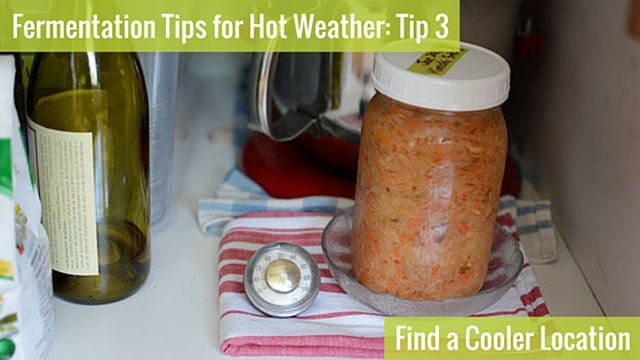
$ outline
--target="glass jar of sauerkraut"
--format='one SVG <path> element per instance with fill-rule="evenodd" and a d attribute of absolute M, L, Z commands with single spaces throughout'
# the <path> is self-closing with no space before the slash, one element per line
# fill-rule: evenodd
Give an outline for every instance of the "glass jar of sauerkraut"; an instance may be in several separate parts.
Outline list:
<path fill-rule="evenodd" d="M 469 296 L 479 291 L 487 273 L 507 148 L 507 132 L 500 105 L 506 100 L 509 90 L 509 65 L 499 55 L 478 46 L 462 43 L 459 53 L 376 53 L 372 79 L 377 92 L 366 108 L 362 127 L 354 215 L 352 246 L 352 261 L 357 280 L 371 290 L 407 299 L 433 300 Z"/>

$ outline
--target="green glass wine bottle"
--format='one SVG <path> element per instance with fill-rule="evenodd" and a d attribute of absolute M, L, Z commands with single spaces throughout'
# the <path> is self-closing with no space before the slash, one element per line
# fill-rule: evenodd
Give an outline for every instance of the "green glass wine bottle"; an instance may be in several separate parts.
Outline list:
<path fill-rule="evenodd" d="M 75 303 L 98 304 L 120 300 L 134 293 L 143 283 L 148 274 L 150 261 L 149 240 L 148 137 L 148 113 L 147 96 L 140 65 L 135 54 L 85 52 L 36 54 L 29 83 L 27 100 L 29 149 L 42 202 L 43 224 L 50 235 L 53 272 L 54 292 L 61 298 Z"/>

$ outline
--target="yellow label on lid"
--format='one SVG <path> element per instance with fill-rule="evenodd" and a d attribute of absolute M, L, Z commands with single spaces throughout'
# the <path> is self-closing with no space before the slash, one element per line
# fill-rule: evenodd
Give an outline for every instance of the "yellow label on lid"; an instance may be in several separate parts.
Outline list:
<path fill-rule="evenodd" d="M 412 72 L 429 75 L 443 76 L 454 66 L 456 62 L 464 56 L 469 50 L 461 47 L 459 52 L 424 52 L 407 70 Z"/>

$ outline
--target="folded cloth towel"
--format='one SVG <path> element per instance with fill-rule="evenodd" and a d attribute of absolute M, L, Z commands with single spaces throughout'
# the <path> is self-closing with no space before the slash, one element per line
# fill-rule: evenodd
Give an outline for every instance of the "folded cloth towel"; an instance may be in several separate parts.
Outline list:
<path fill-rule="evenodd" d="M 233 220 L 226 226 L 220 243 L 218 265 L 221 351 L 225 354 L 243 356 L 270 356 L 355 357 L 378 358 L 383 356 L 383 316 L 352 299 L 342 291 L 330 274 L 320 246 L 320 236 L 324 227 L 334 215 L 324 213 L 289 212 L 280 211 L 251 213 Z M 244 294 L 242 276 L 246 263 L 255 250 L 266 244 L 279 241 L 292 242 L 305 248 L 314 258 L 320 267 L 321 279 L 321 293 L 311 307 L 297 317 L 282 319 L 266 316 L 252 306 Z"/>
<path fill-rule="evenodd" d="M 275 199 L 270 197 L 261 187 L 246 176 L 238 168 L 233 168 L 228 173 L 223 182 L 216 190 L 213 198 L 201 199 L 197 201 L 197 212 L 199 225 L 205 234 L 214 235 L 219 235 L 225 224 L 236 216 L 247 212 L 271 210 L 309 211 L 320 211 L 338 213 L 353 205 L 353 200 L 349 199 L 323 196 L 315 196 L 293 199 Z M 512 196 L 503 196 L 500 201 L 500 213 L 509 213 L 515 222 L 525 251 L 531 262 L 536 263 L 544 263 L 553 261 L 557 258 L 556 242 L 551 219 L 551 207 L 549 201 L 536 201 L 517 199 Z"/>
<path fill-rule="evenodd" d="M 221 352 L 236 356 L 289 356 L 371 358 L 383 358 L 383 332 L 384 316 L 351 298 L 337 285 L 328 268 L 320 247 L 320 237 L 323 229 L 334 215 L 353 205 L 352 199 L 318 196 L 295 199 L 273 199 L 238 169 L 232 169 L 216 191 L 213 198 L 199 200 L 197 204 L 199 226 L 205 234 L 221 236 L 218 261 L 220 330 Z M 322 277 L 321 292 L 311 308 L 293 318 L 280 319 L 266 316 L 250 304 L 243 291 L 242 276 L 246 263 L 255 250 L 269 242 L 288 241 L 302 246 L 313 255 L 319 265 Z M 520 276 L 504 296 L 495 303 L 473 316 L 545 316 L 549 313 L 533 273 L 525 251 L 525 263 Z M 538 236 L 540 232 L 551 230 L 548 203 L 525 202 L 509 196 L 501 198 L 498 222 L 518 239 L 520 229 L 528 236 Z"/>
<path fill-rule="evenodd" d="M 220 235 L 226 223 L 237 216 L 248 212 L 263 211 L 269 210 L 322 212 L 337 213 L 353 205 L 353 200 L 349 199 L 325 196 L 314 196 L 292 199 L 275 199 L 270 197 L 261 187 L 246 176 L 238 168 L 233 168 L 227 174 L 222 183 L 216 190 L 213 198 L 197 200 L 197 215 L 199 225 L 203 233 L 210 235 Z"/>
<path fill-rule="evenodd" d="M 517 199 L 510 197 L 503 197 L 501 200 L 501 209 L 510 213 L 515 220 L 517 225 L 517 230 L 521 240 L 521 243 L 530 261 L 535 264 L 548 263 L 557 260 L 557 249 L 556 240 L 551 219 L 551 206 L 549 201 L 536 201 Z"/>

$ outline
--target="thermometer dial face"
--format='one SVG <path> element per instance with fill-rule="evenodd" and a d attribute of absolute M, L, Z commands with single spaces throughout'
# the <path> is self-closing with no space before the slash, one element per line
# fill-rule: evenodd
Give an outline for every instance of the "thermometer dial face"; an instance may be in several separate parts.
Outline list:
<path fill-rule="evenodd" d="M 318 267 L 315 261 L 308 252 L 301 247 L 291 243 L 280 242 L 267 245 L 255 252 L 247 264 L 244 274 L 244 284 L 245 292 L 252 304 L 262 312 L 275 317 L 288 317 L 296 315 L 307 309 L 313 302 L 319 293 L 320 277 Z"/>

